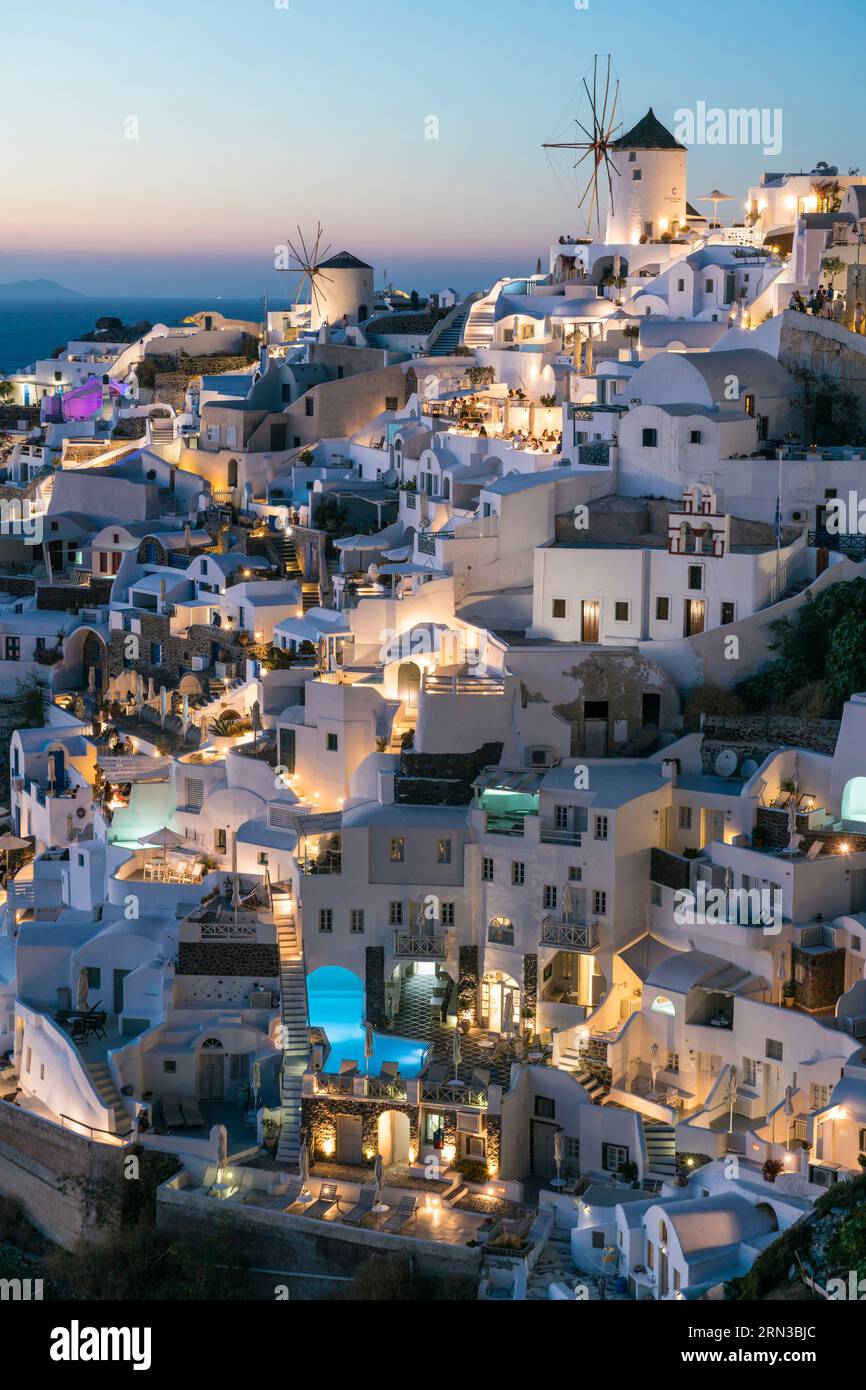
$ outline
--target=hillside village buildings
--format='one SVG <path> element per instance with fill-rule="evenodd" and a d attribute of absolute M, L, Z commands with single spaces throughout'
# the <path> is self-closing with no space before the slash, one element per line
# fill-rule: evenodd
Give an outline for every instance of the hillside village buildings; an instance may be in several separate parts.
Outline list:
<path fill-rule="evenodd" d="M 183 1170 L 160 1191 L 161 1208 L 180 1224 L 223 1206 L 250 1235 L 312 1230 L 365 1252 L 411 1246 L 429 1267 L 471 1274 L 482 1298 L 528 1296 L 533 1258 L 555 1230 L 567 1232 L 574 1276 L 553 1298 L 606 1273 L 622 1298 L 713 1298 L 834 1182 L 861 1169 L 866 1137 L 866 693 L 848 690 L 841 720 L 719 715 L 700 701 L 763 670 L 773 623 L 859 575 L 866 545 L 858 526 L 830 527 L 827 504 L 861 487 L 863 427 L 842 431 L 841 392 L 863 420 L 866 338 L 854 329 L 866 177 L 767 173 L 735 227 L 702 218 L 687 200 L 687 152 L 650 111 L 614 147 L 626 193 L 600 241 L 554 240 L 547 273 L 507 278 L 466 301 L 447 289 L 419 308 L 374 289 L 372 268 L 348 250 L 329 258 L 323 299 L 246 324 L 207 312 L 119 343 L 82 341 L 9 377 L 0 546 L 0 692 L 30 712 L 9 735 L 9 833 L 0 942 L 0 1107 L 6 1149 L 59 1127 L 82 1144 L 176 1152 Z M 836 292 L 825 317 L 790 307 L 831 279 Z"/>

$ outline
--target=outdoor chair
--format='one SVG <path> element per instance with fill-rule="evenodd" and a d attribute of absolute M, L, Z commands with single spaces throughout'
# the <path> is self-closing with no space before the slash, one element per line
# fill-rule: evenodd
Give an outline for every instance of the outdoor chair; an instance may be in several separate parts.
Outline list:
<path fill-rule="evenodd" d="M 806 854 L 806 858 L 810 860 L 816 859 L 821 853 L 825 844 L 821 839 L 816 839 L 810 846 Z"/>
<path fill-rule="evenodd" d="M 313 1218 L 322 1218 L 336 1205 L 339 1210 L 338 1185 L 334 1182 L 326 1182 L 321 1185 L 318 1199 L 310 1205 L 301 1208 L 299 1214 Z"/>
<path fill-rule="evenodd" d="M 345 1215 L 341 1215 L 341 1223 L 353 1226 L 361 1226 L 365 1218 L 372 1213 L 376 1192 L 372 1189 L 362 1189 L 357 1202 Z"/>
<path fill-rule="evenodd" d="M 337 1081 L 340 1088 L 349 1092 L 353 1091 L 353 1081 L 358 1072 L 358 1062 L 354 1059 L 342 1059 L 340 1066 Z"/>
<path fill-rule="evenodd" d="M 182 1113 L 183 1121 L 187 1126 L 194 1127 L 204 1127 L 205 1121 L 195 1097 L 180 1097 L 180 1106 Z"/>
<path fill-rule="evenodd" d="M 434 1062 L 429 1064 L 426 1070 L 423 1074 L 423 1079 L 431 1084 L 443 1084 L 447 1078 L 448 1072 L 447 1064 L 443 1062 Z"/>
<path fill-rule="evenodd" d="M 474 1068 L 472 1072 L 472 1080 L 478 1082 L 482 1087 L 487 1088 L 490 1083 L 491 1072 L 487 1069 L 483 1068 Z"/>
<path fill-rule="evenodd" d="M 406 1196 L 401 1198 L 396 1208 L 382 1223 L 378 1229 L 382 1231 L 400 1234 L 410 1222 L 417 1218 L 418 1198 Z"/>
<path fill-rule="evenodd" d="M 384 1061 L 381 1066 L 381 1071 L 380 1076 L 382 1080 L 390 1082 L 397 1081 L 399 1074 L 399 1066 L 397 1062 L 393 1061 Z"/>
<path fill-rule="evenodd" d="M 186 1122 L 179 1103 L 177 1097 L 173 1096 L 164 1096 L 162 1099 L 162 1107 L 163 1117 L 166 1125 L 171 1128 L 181 1128 L 185 1126 Z"/>

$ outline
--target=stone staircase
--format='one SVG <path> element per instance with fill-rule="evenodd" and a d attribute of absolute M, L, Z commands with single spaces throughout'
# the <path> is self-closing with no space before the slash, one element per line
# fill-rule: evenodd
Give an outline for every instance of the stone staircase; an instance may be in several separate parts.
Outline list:
<path fill-rule="evenodd" d="M 156 444 L 166 444 L 174 441 L 174 420 L 158 417 L 150 420 L 151 443 Z"/>
<path fill-rule="evenodd" d="M 572 1048 L 565 1048 L 559 1053 L 558 1067 L 571 1075 L 585 1090 L 593 1103 L 602 1104 L 606 1103 L 611 1082 L 594 1070 L 587 1069 L 587 1055 Z"/>
<path fill-rule="evenodd" d="M 275 540 L 276 549 L 282 564 L 285 577 L 294 577 L 301 574 L 301 567 L 297 557 L 296 545 L 292 536 L 281 531 Z"/>
<path fill-rule="evenodd" d="M 309 1065 L 309 1044 L 306 976 L 300 934 L 295 920 L 292 899 L 276 884 L 272 892 L 273 910 L 280 961 L 281 1015 L 283 1030 L 283 1060 L 281 1076 L 282 1124 L 276 1159 L 284 1167 L 297 1165 L 301 1139 L 301 1093 L 302 1077 Z"/>
<path fill-rule="evenodd" d="M 475 301 L 471 307 L 464 331 L 463 341 L 465 346 L 474 350 L 492 347 L 495 324 L 495 305 L 501 291 L 508 280 L 500 280 L 486 296 Z"/>
<path fill-rule="evenodd" d="M 661 1179 L 675 1178 L 677 1172 L 675 1128 L 668 1124 L 643 1117 L 644 1135 L 649 1176 Z"/>
<path fill-rule="evenodd" d="M 311 609 L 319 606 L 319 586 L 315 581 L 304 580 L 301 585 L 302 595 L 302 603 L 303 613 L 305 614 Z"/>
<path fill-rule="evenodd" d="M 450 356 L 460 344 L 462 335 L 472 306 L 472 301 L 466 301 L 460 307 L 459 311 L 453 314 L 447 324 L 429 345 L 428 356 Z"/>
<path fill-rule="evenodd" d="M 122 1098 L 117 1089 L 105 1062 L 85 1063 L 94 1089 L 103 1105 L 113 1112 L 114 1120 L 114 1131 L 119 1135 L 125 1137 L 132 1132 L 133 1125 Z"/>

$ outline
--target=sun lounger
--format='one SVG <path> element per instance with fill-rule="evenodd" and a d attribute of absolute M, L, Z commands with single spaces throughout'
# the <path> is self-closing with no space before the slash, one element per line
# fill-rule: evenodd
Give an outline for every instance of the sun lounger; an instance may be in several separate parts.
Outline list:
<path fill-rule="evenodd" d="M 205 1124 L 205 1120 L 199 1108 L 197 1101 L 192 1097 L 181 1097 L 180 1101 L 180 1105 L 184 1122 L 191 1127 L 203 1127 Z"/>
<path fill-rule="evenodd" d="M 166 1096 L 162 1098 L 162 1108 L 165 1124 L 171 1128 L 181 1128 L 185 1126 L 186 1122 L 179 1103 L 177 1097 L 171 1096 Z"/>
<path fill-rule="evenodd" d="M 376 1194 L 373 1189 L 361 1189 L 358 1201 L 345 1215 L 341 1215 L 341 1223 L 352 1226 L 361 1226 L 365 1218 L 371 1214 Z"/>
<path fill-rule="evenodd" d="M 399 1078 L 399 1066 L 397 1062 L 389 1061 L 384 1061 L 381 1066 L 380 1080 L 391 1084 Z"/>
<path fill-rule="evenodd" d="M 295 1213 L 314 1218 L 321 1218 L 335 1205 L 339 1206 L 338 1197 L 338 1185 L 333 1182 L 322 1183 L 318 1199 L 308 1206 L 300 1208 L 299 1212 Z"/>
<path fill-rule="evenodd" d="M 352 1092 L 354 1079 L 358 1072 L 358 1062 L 353 1059 L 344 1059 L 341 1061 L 337 1081 L 339 1088 L 348 1092 Z"/>
<path fill-rule="evenodd" d="M 446 1064 L 441 1062 L 434 1062 L 429 1065 L 423 1075 L 423 1080 L 433 1084 L 442 1084 L 446 1080 L 448 1073 L 448 1069 Z"/>
<path fill-rule="evenodd" d="M 475 1068 L 472 1073 L 472 1080 L 485 1088 L 489 1086 L 491 1074 L 489 1070 L 482 1068 Z"/>
<path fill-rule="evenodd" d="M 417 1217 L 418 1197 L 406 1197 L 400 1199 L 398 1206 L 383 1222 L 378 1229 L 382 1231 L 394 1233 L 401 1233 L 410 1222 Z"/>

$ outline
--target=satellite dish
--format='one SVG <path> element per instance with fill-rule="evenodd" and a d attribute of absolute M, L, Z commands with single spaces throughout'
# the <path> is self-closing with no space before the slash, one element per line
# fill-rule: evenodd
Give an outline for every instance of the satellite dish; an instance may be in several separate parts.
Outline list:
<path fill-rule="evenodd" d="M 745 779 L 749 779 L 757 772 L 759 764 L 754 758 L 747 758 L 742 764 L 740 770 L 741 776 Z"/>
<path fill-rule="evenodd" d="M 738 762 L 737 754 L 731 749 L 722 749 L 715 759 L 714 768 L 717 775 L 724 778 L 732 776 L 736 770 Z"/>

